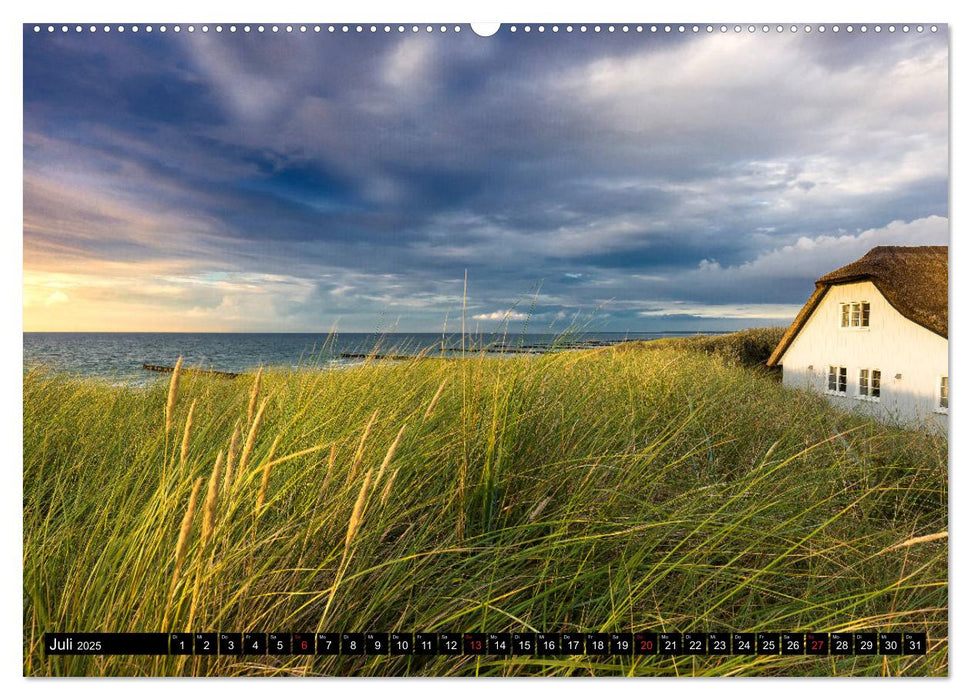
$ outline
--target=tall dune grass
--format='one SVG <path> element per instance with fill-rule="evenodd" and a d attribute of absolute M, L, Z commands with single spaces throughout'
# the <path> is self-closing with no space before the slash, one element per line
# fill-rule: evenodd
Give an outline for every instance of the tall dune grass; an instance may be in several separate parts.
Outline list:
<path fill-rule="evenodd" d="M 172 392 L 164 381 L 138 390 L 32 371 L 24 379 L 24 670 L 26 675 L 946 675 L 947 669 L 947 442 L 941 435 L 886 426 L 834 410 L 821 398 L 790 390 L 717 354 L 662 344 L 634 344 L 538 357 L 442 359 L 367 364 L 344 371 L 267 371 L 230 380 L 182 374 Z M 43 631 L 834 631 L 926 630 L 931 653 L 920 657 L 510 657 L 45 657 L 41 648 Z"/>

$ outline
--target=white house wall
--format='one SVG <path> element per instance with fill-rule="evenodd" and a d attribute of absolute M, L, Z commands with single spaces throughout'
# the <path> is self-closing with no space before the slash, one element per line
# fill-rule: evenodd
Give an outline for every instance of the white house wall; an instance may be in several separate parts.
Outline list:
<path fill-rule="evenodd" d="M 814 390 L 826 394 L 833 403 L 846 409 L 868 412 L 882 419 L 904 423 L 929 421 L 946 429 L 948 417 L 938 409 L 938 389 L 941 376 L 948 376 L 948 344 L 946 339 L 904 317 L 893 308 L 871 281 L 831 286 L 781 359 L 784 385 Z M 840 303 L 870 302 L 869 328 L 840 328 Z M 881 395 L 877 401 L 858 398 L 860 368 L 881 370 Z M 845 396 L 835 396 L 828 391 L 828 369 L 830 365 L 847 367 L 847 390 Z"/>

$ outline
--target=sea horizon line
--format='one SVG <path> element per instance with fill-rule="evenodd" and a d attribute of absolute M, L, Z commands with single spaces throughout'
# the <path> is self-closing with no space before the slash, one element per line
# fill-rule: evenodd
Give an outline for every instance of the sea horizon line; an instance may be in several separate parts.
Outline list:
<path fill-rule="evenodd" d="M 440 330 L 422 331 L 251 331 L 169 331 L 165 330 L 153 331 L 134 330 L 130 331 L 106 330 L 22 330 L 23 334 L 132 334 L 196 335 L 200 334 L 217 335 L 373 335 L 450 335 L 461 336 L 463 331 L 448 331 L 444 333 Z M 589 333 L 609 335 L 690 333 L 697 334 L 724 334 L 748 330 L 755 327 L 734 329 L 678 329 L 609 331 L 593 330 L 525 331 L 466 331 L 465 336 L 488 335 L 559 335 Z"/>

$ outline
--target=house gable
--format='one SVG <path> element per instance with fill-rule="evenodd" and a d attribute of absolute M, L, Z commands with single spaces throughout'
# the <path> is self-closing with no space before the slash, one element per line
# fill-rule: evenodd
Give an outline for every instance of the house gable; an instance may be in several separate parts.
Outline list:
<path fill-rule="evenodd" d="M 778 361 L 783 366 L 782 381 L 787 386 L 824 393 L 832 403 L 849 410 L 862 411 L 879 418 L 907 423 L 933 418 L 932 424 L 947 427 L 946 408 L 940 405 L 940 386 L 948 375 L 948 339 L 901 315 L 873 282 L 866 280 L 830 286 L 824 289 Z M 858 304 L 861 318 L 864 301 L 869 306 L 868 325 L 843 324 L 842 305 Z M 873 376 L 879 377 L 880 394 L 874 397 L 867 389 Z"/>
<path fill-rule="evenodd" d="M 899 315 L 945 339 L 948 335 L 948 275 L 946 246 L 924 246 L 908 247 L 880 246 L 873 249 L 860 259 L 818 279 L 814 292 L 798 314 L 767 362 L 769 367 L 781 364 L 782 359 L 830 288 L 867 281 L 878 289 L 882 297 Z"/>
<path fill-rule="evenodd" d="M 946 339 L 903 316 L 872 281 L 864 281 L 828 286 L 821 290 L 798 330 L 775 362 L 784 367 L 797 357 L 797 363 L 821 361 L 823 357 L 841 358 L 856 363 L 877 362 L 900 353 L 903 346 L 943 343 L 946 348 Z M 870 306 L 868 328 L 841 327 L 841 305 L 866 301 Z M 936 338 L 941 343 L 934 343 L 930 338 Z"/>

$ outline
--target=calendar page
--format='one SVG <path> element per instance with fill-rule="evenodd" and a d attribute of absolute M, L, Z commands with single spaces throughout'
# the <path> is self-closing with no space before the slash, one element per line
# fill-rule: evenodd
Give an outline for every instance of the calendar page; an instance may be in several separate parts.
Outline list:
<path fill-rule="evenodd" d="M 949 244 L 949 31 L 947 23 L 331 22 L 24 23 L 23 28 L 23 674 L 27 676 L 518 677 L 948 676 Z"/>

